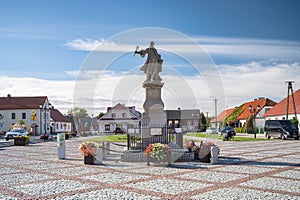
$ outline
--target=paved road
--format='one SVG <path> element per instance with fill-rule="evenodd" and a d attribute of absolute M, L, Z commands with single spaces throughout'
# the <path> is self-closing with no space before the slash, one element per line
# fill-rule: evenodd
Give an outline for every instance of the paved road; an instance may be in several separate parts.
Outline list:
<path fill-rule="evenodd" d="M 215 141 L 221 150 L 219 164 L 214 165 L 197 162 L 174 163 L 169 167 L 151 165 L 147 168 L 146 163 L 137 163 L 121 162 L 119 153 L 112 152 L 103 165 L 83 165 L 83 158 L 78 149 L 80 142 L 80 138 L 68 140 L 66 144 L 67 150 L 67 158 L 63 160 L 57 159 L 57 146 L 55 142 L 49 142 L 33 144 L 25 147 L 15 146 L 0 148 L 0 199 L 300 199 L 300 142 L 293 140 L 276 140 L 249 142 Z M 119 151 L 125 147 L 112 145 L 112 149 Z"/>

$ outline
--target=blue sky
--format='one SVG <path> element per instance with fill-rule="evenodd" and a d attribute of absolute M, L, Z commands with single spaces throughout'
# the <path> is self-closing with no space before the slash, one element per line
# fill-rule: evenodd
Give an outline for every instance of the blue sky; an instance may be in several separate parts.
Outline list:
<path fill-rule="evenodd" d="M 281 1 L 277 0 L 271 1 L 265 0 L 243 1 L 236 0 L 188 1 L 155 0 L 150 2 L 136 1 L 76 1 L 66 0 L 62 1 L 14 0 L 1 0 L 0 5 L 0 67 L 1 97 L 10 92 L 13 96 L 32 95 L 47 95 L 52 102 L 64 111 L 68 109 L 73 97 L 72 88 L 79 70 L 92 52 L 88 47 L 95 48 L 104 41 L 122 32 L 138 28 L 149 27 L 155 27 L 173 30 L 192 38 L 199 43 L 212 59 L 222 80 L 226 98 L 223 103 L 227 107 L 235 106 L 258 96 L 265 96 L 277 101 L 284 97 L 286 93 L 285 80 L 296 80 L 295 89 L 299 89 L 300 75 L 299 69 L 300 51 L 300 2 L 295 0 Z M 197 83 L 192 71 L 183 67 L 188 64 L 183 59 L 161 50 L 166 66 L 184 76 L 192 76 L 189 80 L 189 86 L 193 88 L 206 83 Z M 110 68 L 110 75 L 118 81 L 125 75 L 117 74 L 121 71 L 125 73 L 127 66 L 133 68 L 143 64 L 143 59 L 125 55 L 115 66 Z M 111 95 L 104 95 L 115 88 L 108 83 L 106 87 L 100 85 L 98 97 L 100 101 L 93 112 L 104 111 L 106 106 L 112 106 Z M 210 92 L 205 87 L 205 96 L 197 97 L 197 107 L 204 111 L 213 112 Z M 172 97 L 166 94 L 165 100 L 170 106 Z M 174 41 L 172 45 L 178 45 L 179 41 Z M 191 103 L 189 107 L 195 107 L 195 103 Z M 103 50 L 103 54 L 112 52 Z M 158 49 L 160 43 L 156 42 Z M 142 100 L 135 103 L 141 104 Z M 147 47 L 142 44 L 141 48 Z"/>

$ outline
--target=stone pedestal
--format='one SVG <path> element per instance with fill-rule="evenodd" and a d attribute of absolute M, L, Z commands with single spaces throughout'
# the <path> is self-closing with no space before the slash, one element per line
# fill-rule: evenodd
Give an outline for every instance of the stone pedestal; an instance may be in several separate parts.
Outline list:
<path fill-rule="evenodd" d="M 164 104 L 161 98 L 161 90 L 164 84 L 160 82 L 156 81 L 146 81 L 142 84 L 146 91 L 146 98 L 144 104 L 143 103 L 144 112 L 142 115 L 141 126 L 142 124 L 142 147 L 143 149 L 151 143 L 168 143 L 167 135 L 166 120 L 166 115 L 163 110 L 164 108 Z"/>

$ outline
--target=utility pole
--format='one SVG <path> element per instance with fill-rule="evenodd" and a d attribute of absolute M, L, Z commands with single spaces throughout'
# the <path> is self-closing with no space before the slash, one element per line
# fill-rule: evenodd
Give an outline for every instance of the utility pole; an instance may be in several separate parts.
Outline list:
<path fill-rule="evenodd" d="M 288 85 L 287 101 L 286 114 L 286 120 L 288 120 L 289 110 L 289 95 L 290 97 L 289 92 L 291 91 L 292 98 L 294 111 L 296 121 L 297 119 L 296 106 L 294 98 L 293 90 L 292 85 L 293 82 L 294 84 L 294 81 L 286 81 L 286 82 Z"/>
<path fill-rule="evenodd" d="M 213 101 L 214 101 L 215 113 L 215 118 L 216 120 L 215 127 L 217 130 L 217 103 L 218 99 L 216 98 L 214 98 Z"/>

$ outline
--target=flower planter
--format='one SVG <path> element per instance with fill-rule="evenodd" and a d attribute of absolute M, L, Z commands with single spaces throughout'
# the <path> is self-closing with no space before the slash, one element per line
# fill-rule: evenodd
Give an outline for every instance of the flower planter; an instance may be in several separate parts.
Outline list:
<path fill-rule="evenodd" d="M 14 145 L 17 146 L 25 146 L 29 144 L 29 142 L 30 141 L 26 140 L 26 138 L 14 138 Z"/>
<path fill-rule="evenodd" d="M 88 155 L 90 156 L 84 156 L 84 164 L 94 165 L 95 163 L 95 158 L 96 157 L 92 156 Z"/>

